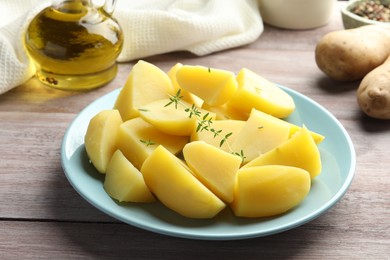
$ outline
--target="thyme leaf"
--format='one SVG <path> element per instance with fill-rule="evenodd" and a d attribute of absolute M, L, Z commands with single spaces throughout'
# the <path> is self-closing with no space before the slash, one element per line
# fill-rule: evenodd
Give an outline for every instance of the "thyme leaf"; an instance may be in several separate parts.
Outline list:
<path fill-rule="evenodd" d="M 147 146 L 155 145 L 156 143 L 149 139 L 150 140 L 141 140 L 139 141 Z"/>
<path fill-rule="evenodd" d="M 169 100 L 171 100 L 163 107 L 166 107 L 172 104 L 176 105 L 175 106 L 175 109 L 177 109 L 178 105 L 180 102 L 183 96 L 181 96 L 181 89 L 179 89 L 174 96 L 170 96 Z"/>
<path fill-rule="evenodd" d="M 244 154 L 243 150 L 240 150 L 240 152 L 233 152 L 234 155 L 241 157 L 242 160 L 242 164 L 246 158 L 246 156 Z"/>

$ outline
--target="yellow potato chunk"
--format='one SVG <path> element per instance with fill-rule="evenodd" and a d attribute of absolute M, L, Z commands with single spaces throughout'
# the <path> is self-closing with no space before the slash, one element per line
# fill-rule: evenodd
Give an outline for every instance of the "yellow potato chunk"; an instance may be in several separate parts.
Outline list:
<path fill-rule="evenodd" d="M 215 136 L 215 133 L 211 131 L 194 131 L 191 135 L 191 141 L 203 141 L 220 149 L 227 152 L 232 152 L 229 144 L 233 143 L 237 135 L 243 127 L 246 121 L 236 120 L 216 120 L 211 123 L 210 129 L 213 128 L 217 132 L 219 132 L 217 136 Z"/>
<path fill-rule="evenodd" d="M 298 167 L 303 169 L 309 172 L 312 180 L 321 173 L 322 165 L 320 156 L 320 152 L 311 135 L 307 128 L 304 127 L 291 138 L 274 149 L 266 153 L 261 155 L 250 162 L 244 166 L 246 168 L 264 165 L 272 165 L 276 164 L 290 166 Z"/>
<path fill-rule="evenodd" d="M 143 119 L 151 124 L 161 131 L 168 134 L 175 135 L 186 136 L 190 136 L 192 132 L 196 130 L 198 123 L 203 120 L 215 119 L 216 115 L 215 114 L 193 106 L 185 101 L 181 101 L 177 104 L 173 103 L 168 99 L 162 99 L 150 103 L 143 106 L 139 109 L 140 115 Z M 191 109 L 196 109 L 197 116 L 191 112 Z"/>
<path fill-rule="evenodd" d="M 269 119 L 277 121 L 284 124 L 288 125 L 290 128 L 289 138 L 290 138 L 296 133 L 301 130 L 301 127 L 289 122 L 284 120 L 265 113 L 261 111 L 257 111 L 256 113 L 257 113 L 259 117 L 265 117 Z M 316 144 L 317 144 L 321 143 L 324 139 L 325 137 L 322 135 L 318 133 L 311 131 L 310 132 L 310 133 L 312 137 Z"/>
<path fill-rule="evenodd" d="M 311 131 L 310 132 L 310 133 L 314 141 L 317 145 L 321 143 L 325 138 L 324 136 L 318 133 Z M 283 121 L 290 125 L 290 139 L 293 136 L 302 129 L 302 128 L 294 124 L 290 123 L 286 121 Z"/>
<path fill-rule="evenodd" d="M 237 82 L 235 76 L 232 72 L 224 70 L 204 67 L 205 66 L 198 66 L 184 65 L 177 71 L 176 75 L 177 81 L 180 87 L 197 96 L 204 100 L 204 102 L 210 105 L 215 106 L 221 105 L 227 102 L 235 93 L 237 89 Z"/>
<path fill-rule="evenodd" d="M 231 144 L 231 148 L 233 152 L 239 154 L 243 153 L 244 157 L 244 163 L 248 162 L 257 157 L 261 154 L 265 153 L 273 149 L 281 144 L 286 141 L 289 137 L 290 127 L 283 123 L 261 116 L 256 109 L 253 109 L 248 119 L 244 125 L 241 131 L 237 134 L 235 139 Z"/>
<path fill-rule="evenodd" d="M 218 106 L 211 106 L 205 103 L 202 106 L 203 109 L 207 110 L 216 114 L 216 119 L 219 120 L 242 120 L 244 121 L 248 119 L 249 113 L 245 113 L 232 107 L 227 104 L 225 104 Z"/>
<path fill-rule="evenodd" d="M 118 110 L 103 110 L 98 113 L 90 120 L 84 140 L 86 151 L 90 160 L 95 167 L 99 172 L 104 174 L 111 157 L 117 148 L 117 135 L 119 127 L 122 123 L 122 120 Z"/>
<path fill-rule="evenodd" d="M 153 64 L 141 60 L 134 65 L 123 88 L 121 90 L 115 102 L 114 108 L 119 110 L 123 120 L 126 121 L 132 118 L 139 116 L 138 108 L 155 100 L 167 98 L 171 95 L 174 95 L 172 83 L 167 74 Z"/>
<path fill-rule="evenodd" d="M 167 135 L 139 117 L 127 121 L 120 125 L 118 133 L 118 149 L 120 149 L 129 161 L 138 169 L 140 169 L 145 159 L 161 144 L 174 154 L 179 153 L 188 141 L 188 137 Z"/>
<path fill-rule="evenodd" d="M 183 149 L 184 158 L 190 168 L 198 179 L 215 194 L 224 201 L 228 203 L 233 202 L 233 195 L 237 172 L 241 164 L 241 158 L 235 155 L 228 153 L 202 141 L 195 141 L 187 144 Z"/>
<path fill-rule="evenodd" d="M 154 202 L 155 198 L 150 191 L 146 185 L 143 177 L 142 173 L 131 164 L 126 158 L 120 150 L 116 150 L 111 159 L 107 167 L 104 183 L 104 188 L 107 193 L 111 197 L 121 202 Z"/>
<path fill-rule="evenodd" d="M 144 178 L 147 185 L 152 192 L 164 205 L 183 216 L 191 218 L 211 218 L 217 215 L 221 210 L 225 208 L 226 204 L 221 200 L 207 188 L 191 173 L 187 169 L 178 158 L 162 146 L 158 146 L 153 152 L 145 161 L 141 169 Z"/>
<path fill-rule="evenodd" d="M 201 107 L 204 101 L 195 95 L 180 87 L 177 81 L 176 76 L 177 71 L 184 65 L 180 63 L 176 63 L 167 73 L 172 82 L 174 93 L 178 93 L 179 90 L 180 92 L 180 96 L 182 96 L 182 100 L 183 100 L 191 104 L 195 104 L 197 107 Z"/>
<path fill-rule="evenodd" d="M 295 207 L 302 202 L 309 192 L 311 184 L 310 176 L 308 172 L 302 169 L 288 166 L 272 165 L 239 169 L 238 171 L 233 203 L 230 205 L 233 211 L 236 216 L 245 217 L 265 217 L 274 216 L 288 211 Z"/>
<path fill-rule="evenodd" d="M 244 68 L 237 74 L 238 89 L 236 93 L 229 102 L 231 106 L 248 113 L 254 108 L 279 118 L 284 118 L 291 114 L 295 109 L 295 103 L 291 96 L 280 88 L 275 84 L 248 69 Z"/>

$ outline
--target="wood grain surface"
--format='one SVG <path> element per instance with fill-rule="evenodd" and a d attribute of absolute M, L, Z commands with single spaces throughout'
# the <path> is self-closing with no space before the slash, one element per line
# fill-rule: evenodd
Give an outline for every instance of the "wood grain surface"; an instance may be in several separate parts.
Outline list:
<path fill-rule="evenodd" d="M 188 259 L 355 259 L 390 259 L 390 122 L 371 119 L 362 114 L 357 104 L 355 92 L 359 82 L 339 83 L 329 80 L 317 67 L 314 60 L 314 51 L 316 43 L 326 32 L 343 29 L 339 8 L 342 4 L 338 2 L 331 20 L 327 25 L 316 29 L 296 31 L 279 29 L 266 26 L 263 34 L 252 44 L 202 57 L 198 57 L 186 52 L 178 52 L 144 58 L 166 71 L 177 62 L 227 69 L 236 72 L 243 67 L 252 69 L 270 80 L 294 89 L 311 98 L 326 108 L 343 124 L 353 141 L 357 156 L 356 175 L 349 189 L 343 198 L 325 214 L 304 225 L 282 233 L 265 237 L 234 241 L 201 241 L 170 237 L 139 229 L 120 222 L 104 214 L 81 198 L 68 182 L 61 167 L 60 150 L 63 136 L 72 119 L 88 104 L 103 95 L 123 85 L 132 66 L 132 62 L 119 64 L 119 73 L 115 80 L 103 87 L 89 92 L 66 92 L 50 89 L 40 84 L 34 78 L 22 85 L 0 96 L 0 259 Z"/>

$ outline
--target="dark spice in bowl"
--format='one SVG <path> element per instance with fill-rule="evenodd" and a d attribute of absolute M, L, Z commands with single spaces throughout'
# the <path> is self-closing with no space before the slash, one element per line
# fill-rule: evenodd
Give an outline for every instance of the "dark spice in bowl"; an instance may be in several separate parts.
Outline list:
<path fill-rule="evenodd" d="M 390 22 L 390 9 L 389 5 L 384 3 L 380 1 L 361 1 L 361 2 L 354 6 L 350 11 L 355 14 L 368 19 L 376 21 L 385 22 Z"/>

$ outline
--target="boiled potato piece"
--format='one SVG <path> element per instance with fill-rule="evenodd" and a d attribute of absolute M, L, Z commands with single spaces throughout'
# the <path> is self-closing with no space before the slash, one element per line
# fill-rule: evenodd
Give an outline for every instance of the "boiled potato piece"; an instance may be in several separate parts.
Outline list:
<path fill-rule="evenodd" d="M 178 93 L 179 90 L 180 92 L 180 96 L 182 96 L 182 100 L 183 100 L 191 104 L 195 104 L 197 107 L 201 107 L 204 101 L 195 95 L 180 87 L 177 81 L 176 76 L 177 71 L 184 65 L 180 63 L 176 63 L 167 73 L 172 82 L 174 93 Z"/>
<path fill-rule="evenodd" d="M 291 114 L 295 109 L 295 103 L 291 96 L 276 85 L 252 71 L 243 67 L 240 71 L 237 76 L 238 88 L 237 92 L 229 102 L 231 106 L 248 113 L 254 108 L 279 118 L 284 118 Z"/>
<path fill-rule="evenodd" d="M 211 123 L 211 128 L 215 129 L 216 132 L 221 132 L 216 136 L 213 131 L 194 131 L 191 136 L 191 141 L 203 141 L 227 152 L 232 152 L 230 145 L 234 140 L 243 127 L 246 121 L 236 120 L 216 120 Z M 223 140 L 227 136 L 224 142 Z"/>
<path fill-rule="evenodd" d="M 118 110 L 103 110 L 97 114 L 90 120 L 84 140 L 86 151 L 90 160 L 95 167 L 99 172 L 105 174 L 107 166 L 111 158 L 117 147 L 117 135 L 119 127 L 122 123 L 122 120 Z"/>
<path fill-rule="evenodd" d="M 314 141 L 317 145 L 321 143 L 325 138 L 326 137 L 316 132 L 310 131 L 310 134 Z M 283 121 L 289 124 L 290 128 L 290 138 L 292 137 L 303 128 L 301 127 L 296 125 L 288 122 L 287 121 Z"/>
<path fill-rule="evenodd" d="M 172 83 L 169 77 L 160 69 L 154 65 L 141 60 L 134 65 L 123 88 L 121 90 L 114 105 L 114 109 L 118 109 L 122 117 L 123 121 L 139 116 L 138 108 L 155 100 L 166 98 L 174 94 Z"/>
<path fill-rule="evenodd" d="M 202 141 L 195 141 L 187 144 L 183 149 L 184 158 L 190 168 L 194 172 L 196 177 L 215 194 L 224 201 L 228 203 L 232 202 L 233 198 L 234 187 L 236 180 L 236 175 L 242 161 L 240 157 L 223 151 L 213 146 Z"/>
<path fill-rule="evenodd" d="M 321 162 L 320 153 L 318 148 L 308 130 L 306 127 L 304 127 L 291 138 L 274 149 L 266 153 L 261 155 L 250 162 L 243 167 L 247 168 L 256 166 L 267 165 L 271 165 L 275 164 L 291 166 L 302 168 L 310 173 L 311 179 L 313 179 L 321 173 L 322 166 Z"/>
<path fill-rule="evenodd" d="M 239 169 L 237 176 L 237 181 L 235 189 L 234 200 L 231 207 L 236 216 L 245 217 L 265 217 L 274 216 L 288 211 L 300 204 L 308 194 L 310 190 L 311 184 L 310 176 L 308 172 L 302 169 L 288 166 L 271 165 Z"/>
<path fill-rule="evenodd" d="M 203 109 L 207 110 L 216 114 L 216 119 L 219 120 L 247 120 L 249 116 L 249 113 L 245 113 L 232 107 L 227 104 L 225 104 L 218 106 L 211 106 L 205 103 L 202 106 Z"/>
<path fill-rule="evenodd" d="M 237 89 L 237 82 L 233 73 L 229 71 L 219 69 L 209 68 L 202 66 L 198 66 L 184 65 L 177 71 L 176 75 L 177 81 L 180 87 L 197 96 L 204 100 L 205 103 L 214 106 L 221 105 L 227 102 L 235 93 Z"/>
<path fill-rule="evenodd" d="M 289 136 L 290 138 L 299 131 L 301 130 L 301 127 L 289 122 L 284 120 L 265 113 L 261 111 L 258 111 L 256 112 L 259 117 L 265 117 L 269 119 L 274 120 L 287 125 L 290 127 L 290 131 Z M 310 132 L 310 133 L 312 137 L 316 144 L 317 144 L 321 143 L 324 139 L 325 137 L 322 135 L 318 133 L 311 131 Z"/>
<path fill-rule="evenodd" d="M 105 191 L 109 194 L 109 196 L 121 202 L 154 202 L 155 198 L 150 191 L 146 185 L 143 177 L 142 173 L 131 164 L 126 158 L 120 150 L 116 150 L 111 159 L 107 167 L 107 171 L 105 177 L 104 183 L 104 187 Z"/>
<path fill-rule="evenodd" d="M 141 118 L 138 117 L 127 121 L 120 125 L 118 133 L 118 149 L 120 149 L 129 161 L 138 169 L 140 169 L 144 161 L 153 151 L 158 145 L 162 144 L 171 152 L 175 154 L 179 153 L 188 141 L 188 137 L 168 135 L 162 132 Z"/>
<path fill-rule="evenodd" d="M 147 185 L 152 192 L 164 205 L 183 216 L 191 218 L 211 218 L 217 215 L 221 210 L 225 208 L 226 204 L 222 201 L 207 188 L 191 173 L 187 169 L 178 158 L 162 146 L 158 146 L 145 161 L 141 169 L 144 178 Z"/>
<path fill-rule="evenodd" d="M 191 114 L 187 109 L 191 109 L 192 105 L 182 100 L 178 104 L 170 103 L 171 101 L 168 99 L 162 99 L 150 103 L 140 107 L 139 111 L 140 115 L 143 119 L 151 124 L 161 131 L 165 133 L 173 135 L 186 136 L 190 136 L 192 132 L 196 130 L 198 123 L 202 120 L 212 120 L 216 117 L 215 113 L 212 113 L 196 107 L 194 107 L 200 115 Z"/>
<path fill-rule="evenodd" d="M 231 144 L 231 148 L 234 153 L 242 154 L 242 152 L 244 156 L 243 161 L 245 163 L 257 157 L 261 154 L 265 153 L 273 149 L 281 144 L 286 141 L 289 137 L 290 127 L 283 123 L 261 116 L 256 109 L 253 109 L 248 119 L 244 125 L 241 131 L 237 134 L 235 139 Z"/>

